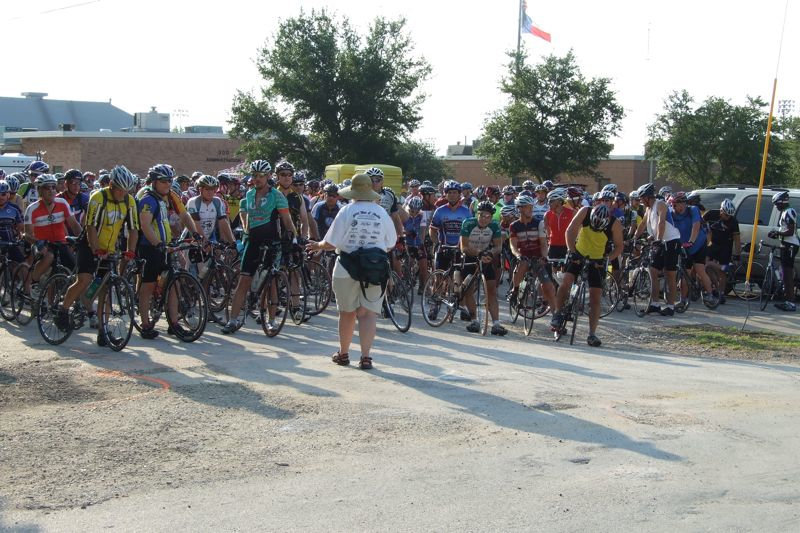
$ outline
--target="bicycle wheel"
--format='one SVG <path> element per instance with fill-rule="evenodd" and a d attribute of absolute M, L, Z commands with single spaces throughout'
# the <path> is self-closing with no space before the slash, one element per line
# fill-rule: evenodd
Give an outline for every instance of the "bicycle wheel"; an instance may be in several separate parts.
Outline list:
<path fill-rule="evenodd" d="M 64 297 L 73 280 L 69 277 L 63 274 L 56 274 L 49 277 L 43 284 L 39 295 L 37 321 L 39 331 L 45 341 L 52 345 L 57 345 L 61 344 L 71 335 L 72 327 L 70 327 L 65 331 L 60 330 L 55 323 L 55 316 L 61 308 Z"/>
<path fill-rule="evenodd" d="M 703 304 L 710 309 L 714 309 L 718 307 L 720 302 L 719 297 L 714 297 L 715 292 L 716 293 L 721 295 L 719 275 L 716 270 L 710 269 L 712 270 L 706 269 L 706 272 L 709 278 L 712 288 L 712 293 L 703 298 Z"/>
<path fill-rule="evenodd" d="M 115 351 L 121 351 L 129 342 L 134 326 L 134 293 L 126 281 L 120 277 L 112 277 L 109 281 L 98 299 L 97 313 L 102 327 L 101 331 L 105 338 L 109 347 Z"/>
<path fill-rule="evenodd" d="M 739 265 L 734 272 L 732 281 L 729 278 L 729 284 L 733 286 L 726 289 L 732 289 L 735 295 L 742 300 L 753 300 L 759 298 L 761 293 L 761 285 L 765 279 L 764 267 L 760 263 L 754 262 L 752 265 L 750 281 L 750 288 L 746 287 L 746 282 L 747 264 L 745 263 Z"/>
<path fill-rule="evenodd" d="M 264 285 L 260 297 L 260 323 L 265 334 L 269 337 L 274 337 L 279 334 L 285 322 L 288 311 L 290 299 L 289 279 L 283 271 L 275 271 L 270 275 L 270 279 Z M 271 321 L 269 320 L 268 311 L 275 318 Z"/>
<path fill-rule="evenodd" d="M 0 314 L 5 320 L 10 321 L 14 320 L 16 317 L 13 304 L 13 275 L 10 265 L 7 264 L 2 266 L 2 272 L 0 272 Z"/>
<path fill-rule="evenodd" d="M 12 308 L 16 319 L 19 324 L 24 326 L 30 323 L 34 317 L 33 310 L 33 302 L 30 294 L 26 292 L 26 286 L 30 281 L 30 269 L 26 263 L 22 263 L 17 266 L 12 277 Z"/>
<path fill-rule="evenodd" d="M 426 282 L 421 300 L 421 308 L 424 320 L 432 327 L 439 327 L 448 319 L 454 300 L 452 286 L 445 271 L 441 270 L 435 270 L 428 278 Z"/>
<path fill-rule="evenodd" d="M 301 267 L 291 269 L 286 275 L 290 283 L 291 296 L 290 301 L 290 315 L 294 324 L 298 326 L 302 324 L 308 315 L 307 311 L 308 301 L 308 286 L 304 277 L 301 272 Z"/>
<path fill-rule="evenodd" d="M 315 316 L 323 312 L 330 303 L 332 291 L 332 281 L 329 273 L 322 264 L 316 261 L 309 260 L 305 262 L 302 270 L 302 274 L 309 290 L 308 296 L 309 300 L 307 307 L 307 314 L 310 316 Z"/>
<path fill-rule="evenodd" d="M 760 296 L 760 310 L 765 310 L 769 302 L 772 298 L 773 293 L 775 284 L 775 277 L 772 268 L 768 268 L 765 276 Z"/>
<path fill-rule="evenodd" d="M 489 302 L 487 290 L 487 281 L 485 276 L 481 275 L 477 280 L 475 291 L 476 315 L 474 318 L 478 323 L 480 327 L 480 333 L 483 337 L 487 335 L 489 323 Z"/>
<path fill-rule="evenodd" d="M 572 304 L 572 308 L 571 313 L 573 322 L 571 332 L 570 341 L 570 345 L 573 345 L 576 331 L 576 328 L 579 316 L 584 310 L 585 303 L 586 283 L 581 281 Z"/>
<path fill-rule="evenodd" d="M 391 274 L 391 280 L 387 288 L 384 303 L 385 311 L 392 322 L 399 331 L 405 333 L 410 329 L 413 306 L 413 288 L 406 281 L 402 279 L 393 271 Z"/>
<path fill-rule="evenodd" d="M 533 280 L 529 280 L 520 299 L 520 303 L 518 307 L 523 317 L 523 325 L 526 336 L 529 336 L 532 330 L 534 321 L 537 315 L 538 293 L 536 284 Z"/>
<path fill-rule="evenodd" d="M 615 278 L 609 272 L 603 281 L 601 300 L 601 310 L 600 317 L 606 317 L 615 309 L 620 299 L 620 293 L 619 286 Z"/>
<path fill-rule="evenodd" d="M 676 284 L 676 294 L 682 304 L 682 305 L 675 304 L 674 311 L 677 313 L 684 313 L 690 306 L 692 300 L 691 296 L 692 290 L 692 283 L 688 274 L 684 271 L 680 271 L 677 273 Z M 686 286 L 687 294 L 687 298 L 684 300 L 681 295 L 683 294 L 684 288 Z M 667 293 L 665 288 L 664 298 L 667 299 Z"/>
<path fill-rule="evenodd" d="M 177 272 L 169 282 L 166 288 L 165 304 L 167 320 L 177 337 L 184 342 L 192 342 L 200 337 L 204 331 L 207 320 L 208 306 L 205 292 L 197 279 L 186 272 Z M 170 300 L 177 301 L 177 315 L 173 316 L 170 310 Z"/>
<path fill-rule="evenodd" d="M 232 274 L 229 268 L 223 265 L 219 265 L 208 272 L 206 280 L 204 280 L 204 284 L 207 288 L 206 292 L 208 301 L 209 310 L 213 313 L 221 313 L 227 306 L 231 291 L 230 281 L 232 278 Z"/>
<path fill-rule="evenodd" d="M 634 309 L 637 316 L 641 317 L 645 316 L 647 308 L 651 305 L 651 279 L 648 271 L 643 269 L 639 269 L 635 272 L 631 288 Z"/>

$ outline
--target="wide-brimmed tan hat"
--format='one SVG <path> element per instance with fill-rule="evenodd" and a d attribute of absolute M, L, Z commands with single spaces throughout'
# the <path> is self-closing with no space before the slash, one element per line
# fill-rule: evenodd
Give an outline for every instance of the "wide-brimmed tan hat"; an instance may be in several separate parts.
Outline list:
<path fill-rule="evenodd" d="M 365 174 L 358 174 L 352 177 L 351 186 L 339 190 L 339 196 L 348 199 L 366 201 L 373 201 L 379 199 L 381 196 L 372 189 L 372 181 L 370 177 Z"/>

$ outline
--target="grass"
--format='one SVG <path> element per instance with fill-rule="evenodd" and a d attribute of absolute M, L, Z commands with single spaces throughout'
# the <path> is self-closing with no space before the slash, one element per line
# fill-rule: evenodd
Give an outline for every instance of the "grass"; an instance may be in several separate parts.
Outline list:
<path fill-rule="evenodd" d="M 718 327 L 707 325 L 701 326 L 680 326 L 673 328 L 681 337 L 685 341 L 696 346 L 719 349 L 726 349 L 738 351 L 761 351 L 786 352 L 800 354 L 800 335 L 788 335 L 771 332 L 753 331 L 742 332 L 736 327 Z"/>

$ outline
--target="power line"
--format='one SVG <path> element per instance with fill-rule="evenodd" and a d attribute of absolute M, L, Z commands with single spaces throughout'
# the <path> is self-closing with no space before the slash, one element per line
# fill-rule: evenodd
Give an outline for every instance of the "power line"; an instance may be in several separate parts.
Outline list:
<path fill-rule="evenodd" d="M 85 6 L 93 4 L 99 3 L 104 0 L 91 0 L 87 1 L 46 10 L 39 12 L 34 15 L 44 15 L 52 13 L 71 9 Z M 20 20 L 33 15 L 34 14 L 28 15 L 22 15 L 8 19 L 9 21 Z"/>

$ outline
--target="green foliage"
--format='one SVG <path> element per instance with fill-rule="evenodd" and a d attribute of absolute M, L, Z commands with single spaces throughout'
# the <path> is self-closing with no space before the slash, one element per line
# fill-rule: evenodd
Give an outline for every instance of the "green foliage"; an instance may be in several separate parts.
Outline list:
<path fill-rule="evenodd" d="M 516 176 L 526 173 L 540 180 L 555 179 L 558 174 L 592 174 L 599 161 L 607 157 L 613 147 L 608 140 L 619 131 L 624 110 L 617 102 L 608 78 L 586 79 L 581 73 L 571 50 L 565 57 L 549 56 L 542 63 L 533 66 L 525 64 L 525 54 L 510 53 L 509 74 L 502 82 L 502 91 L 510 96 L 509 105 L 492 114 L 485 123 L 478 154 L 487 158 L 489 170 L 495 173 Z"/>
<path fill-rule="evenodd" d="M 355 30 L 346 18 L 333 18 L 323 9 L 282 21 L 271 40 L 259 51 L 257 65 L 265 83 L 260 96 L 239 91 L 233 102 L 231 136 L 245 140 L 240 151 L 250 159 L 287 157 L 299 166 L 321 171 L 326 164 L 345 162 L 379 162 L 397 165 L 399 151 L 407 158 L 409 150 L 401 149 L 421 122 L 420 107 L 425 97 L 417 88 L 432 71 L 425 59 L 413 56 L 413 43 L 405 31 L 405 20 L 375 19 L 368 28 Z"/>
<path fill-rule="evenodd" d="M 664 110 L 648 128 L 648 141 L 646 145 L 646 157 L 657 159 L 658 176 L 675 180 L 694 187 L 704 187 L 721 183 L 734 183 L 757 186 L 759 180 L 768 118 L 767 103 L 757 98 L 748 97 L 745 105 L 734 105 L 721 98 L 711 97 L 695 108 L 693 99 L 686 90 L 671 93 L 665 102 Z M 778 127 L 774 124 L 770 145 L 765 184 L 785 184 L 789 176 L 791 159 Z"/>
<path fill-rule="evenodd" d="M 445 161 L 436 155 L 434 149 L 430 145 L 414 141 L 400 143 L 397 147 L 394 164 L 402 168 L 405 175 L 422 181 L 427 179 L 436 184 L 447 175 L 451 174 L 452 171 Z"/>

